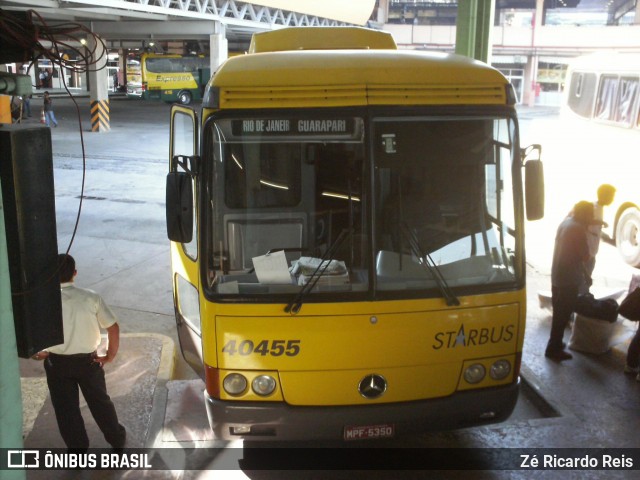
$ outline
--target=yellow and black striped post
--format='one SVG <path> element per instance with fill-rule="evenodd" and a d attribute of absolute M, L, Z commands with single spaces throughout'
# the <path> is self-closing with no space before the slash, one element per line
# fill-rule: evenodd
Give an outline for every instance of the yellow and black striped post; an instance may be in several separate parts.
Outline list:
<path fill-rule="evenodd" d="M 106 132 L 110 131 L 110 121 L 109 100 L 102 100 L 98 101 L 91 101 L 91 127 L 93 132 Z"/>

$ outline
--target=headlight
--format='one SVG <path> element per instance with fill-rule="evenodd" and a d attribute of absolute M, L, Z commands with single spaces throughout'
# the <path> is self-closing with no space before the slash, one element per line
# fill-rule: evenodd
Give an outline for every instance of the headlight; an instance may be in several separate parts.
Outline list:
<path fill-rule="evenodd" d="M 473 384 L 478 383 L 484 379 L 486 372 L 485 367 L 481 364 L 473 364 L 466 369 L 464 373 L 464 378 L 468 383 Z"/>
<path fill-rule="evenodd" d="M 223 387 L 226 392 L 230 395 L 236 396 L 242 394 L 246 390 L 247 386 L 247 379 L 243 376 L 237 373 L 233 373 L 226 376 L 223 381 Z"/>
<path fill-rule="evenodd" d="M 490 377 L 495 380 L 501 380 L 505 378 L 510 374 L 511 370 L 511 366 L 509 361 L 503 359 L 497 361 L 491 366 L 490 373 Z"/>
<path fill-rule="evenodd" d="M 255 378 L 252 382 L 252 388 L 254 392 L 258 395 L 263 396 L 267 396 L 274 392 L 276 386 L 276 382 L 274 378 L 270 376 L 266 375 L 262 375 Z"/>

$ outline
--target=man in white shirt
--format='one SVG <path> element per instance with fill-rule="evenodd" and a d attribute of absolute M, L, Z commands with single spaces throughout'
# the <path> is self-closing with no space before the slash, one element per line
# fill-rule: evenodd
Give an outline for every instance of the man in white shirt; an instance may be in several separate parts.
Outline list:
<path fill-rule="evenodd" d="M 64 343 L 47 348 L 33 357 L 39 360 L 44 359 L 48 386 L 60 433 L 68 449 L 83 451 L 90 446 L 79 404 L 79 390 L 81 390 L 94 419 L 101 430 L 107 442 L 117 449 L 123 448 L 126 440 L 126 430 L 119 422 L 113 403 L 107 393 L 103 365 L 114 360 L 119 347 L 119 328 L 116 317 L 98 294 L 92 291 L 75 287 L 73 281 L 76 274 L 75 261 L 70 255 L 60 254 L 59 258 L 63 319 Z M 96 350 L 101 341 L 100 328 L 106 329 L 108 336 L 108 348 L 105 356 L 97 356 Z"/>

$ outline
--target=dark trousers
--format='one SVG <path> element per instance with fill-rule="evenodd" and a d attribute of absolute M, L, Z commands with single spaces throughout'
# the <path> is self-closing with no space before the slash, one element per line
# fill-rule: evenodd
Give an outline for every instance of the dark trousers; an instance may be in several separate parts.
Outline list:
<path fill-rule="evenodd" d="M 636 368 L 640 366 L 640 325 L 639 325 L 635 335 L 631 341 L 628 349 L 626 362 L 629 367 Z"/>
<path fill-rule="evenodd" d="M 68 448 L 81 450 L 89 448 L 89 440 L 81 413 L 79 401 L 79 390 L 81 390 L 93 417 L 101 430 L 107 442 L 115 448 L 122 448 L 125 442 L 126 434 L 125 428 L 119 424 L 115 408 L 107 392 L 104 372 L 102 367 L 93 361 L 93 354 L 71 355 L 58 355 L 50 354 L 44 363 L 50 395 L 61 435 Z"/>
<path fill-rule="evenodd" d="M 552 301 L 553 315 L 550 336 L 547 347 L 547 351 L 554 351 L 563 350 L 563 338 L 565 330 L 575 309 L 579 290 L 579 286 L 573 287 L 558 287 L 552 286 Z"/>

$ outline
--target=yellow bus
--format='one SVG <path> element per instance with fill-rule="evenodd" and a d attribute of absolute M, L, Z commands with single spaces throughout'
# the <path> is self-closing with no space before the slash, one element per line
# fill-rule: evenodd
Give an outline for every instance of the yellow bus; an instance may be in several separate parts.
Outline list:
<path fill-rule="evenodd" d="M 566 119 L 570 121 L 564 141 L 568 148 L 564 162 L 575 159 L 583 173 L 579 181 L 584 191 L 585 198 L 595 198 L 597 187 L 603 183 L 613 184 L 617 190 L 614 203 L 604 209 L 604 219 L 607 224 L 603 230 L 606 235 L 613 239 L 623 260 L 634 267 L 640 267 L 640 196 L 636 178 L 638 153 L 640 149 L 640 54 L 606 52 L 579 57 L 569 65 L 563 105 Z"/>
<path fill-rule="evenodd" d="M 173 106 L 167 197 L 167 227 L 170 240 L 177 327 L 183 355 L 204 380 L 208 418 L 216 437 L 224 439 L 366 439 L 497 422 L 507 418 L 516 404 L 526 315 L 522 157 L 512 88 L 499 72 L 477 61 L 449 54 L 398 51 L 390 34 L 361 28 L 305 27 L 254 34 L 249 54 L 227 60 L 209 81 L 200 113 L 180 105 Z M 541 163 L 538 157 L 525 162 L 528 217 L 542 217 Z"/>
<path fill-rule="evenodd" d="M 209 57 L 200 56 L 185 56 L 173 54 L 142 53 L 144 54 L 132 54 L 127 57 L 126 67 L 127 93 L 127 97 L 159 100 L 167 102 L 177 102 L 187 105 L 202 98 L 202 93 L 210 75 Z"/>

